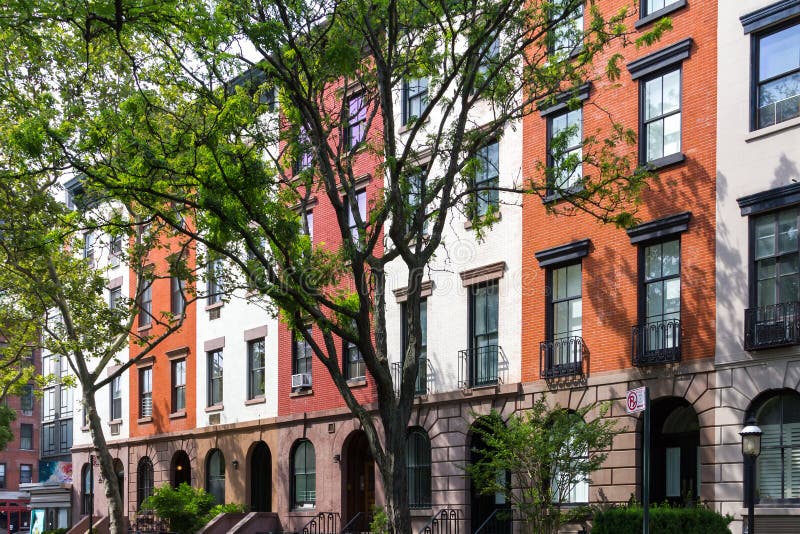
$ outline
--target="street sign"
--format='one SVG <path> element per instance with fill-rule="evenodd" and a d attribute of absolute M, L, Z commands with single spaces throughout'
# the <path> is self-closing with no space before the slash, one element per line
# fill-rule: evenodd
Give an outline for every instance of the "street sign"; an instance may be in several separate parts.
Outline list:
<path fill-rule="evenodd" d="M 646 410 L 646 400 L 645 387 L 641 387 L 634 389 L 628 391 L 626 397 L 626 409 L 628 414 L 633 414 Z"/>

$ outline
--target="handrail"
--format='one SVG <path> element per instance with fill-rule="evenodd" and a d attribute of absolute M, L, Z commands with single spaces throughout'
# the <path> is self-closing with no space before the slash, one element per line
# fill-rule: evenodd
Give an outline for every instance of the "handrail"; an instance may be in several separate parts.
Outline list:
<path fill-rule="evenodd" d="M 360 511 L 341 529 L 341 534 L 350 534 L 370 532 L 370 525 L 373 520 L 373 512 L 366 512 Z M 367 525 L 363 525 L 365 521 Z"/>
<path fill-rule="evenodd" d="M 584 344 L 581 336 L 569 336 L 540 342 L 540 376 L 544 379 L 550 379 L 568 376 L 585 375 L 584 364 Z"/>
<path fill-rule="evenodd" d="M 668 320 L 636 325 L 632 329 L 632 365 L 637 366 L 678 362 L 681 358 L 681 322 L 678 318 Z"/>
<path fill-rule="evenodd" d="M 499 517 L 498 513 L 510 513 L 510 509 L 495 509 L 486 519 L 474 532 L 473 534 L 504 534 L 511 531 L 509 523 L 510 517 Z M 490 529 L 491 526 L 494 529 Z"/>
<path fill-rule="evenodd" d="M 449 508 L 445 508 L 436 513 L 424 527 L 419 532 L 419 534 L 459 534 L 459 523 L 458 510 Z"/>
<path fill-rule="evenodd" d="M 500 358 L 506 359 L 500 345 L 494 344 L 459 350 L 459 370 L 458 387 L 462 389 L 493 385 L 502 383 L 501 372 L 507 363 Z"/>
<path fill-rule="evenodd" d="M 338 526 L 340 522 L 340 514 L 336 512 L 321 512 L 313 517 L 304 525 L 300 531 L 303 534 L 339 534 Z"/>

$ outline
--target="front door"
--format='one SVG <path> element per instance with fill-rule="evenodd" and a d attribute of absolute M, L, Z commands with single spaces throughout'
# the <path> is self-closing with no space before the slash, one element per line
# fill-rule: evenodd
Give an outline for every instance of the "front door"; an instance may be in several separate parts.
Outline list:
<path fill-rule="evenodd" d="M 346 496 L 343 500 L 347 504 L 343 520 L 345 524 L 351 521 L 359 514 L 364 518 L 356 528 L 368 528 L 367 514 L 371 512 L 375 503 L 375 470 L 374 461 L 370 451 L 366 436 L 363 431 L 359 431 L 356 435 L 352 437 L 346 451 L 346 478 L 344 488 Z"/>

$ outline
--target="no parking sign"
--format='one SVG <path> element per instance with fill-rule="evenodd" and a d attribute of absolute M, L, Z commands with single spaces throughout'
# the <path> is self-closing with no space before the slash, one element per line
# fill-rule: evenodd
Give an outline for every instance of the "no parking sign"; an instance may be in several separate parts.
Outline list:
<path fill-rule="evenodd" d="M 634 389 L 628 391 L 626 397 L 626 409 L 628 414 L 633 414 L 646 410 L 646 400 L 645 387 L 641 387 Z"/>

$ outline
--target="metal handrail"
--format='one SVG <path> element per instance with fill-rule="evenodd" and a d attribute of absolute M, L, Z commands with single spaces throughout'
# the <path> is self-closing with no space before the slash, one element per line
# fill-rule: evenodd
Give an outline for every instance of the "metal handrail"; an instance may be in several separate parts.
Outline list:
<path fill-rule="evenodd" d="M 505 534 L 511 531 L 509 521 L 510 523 L 510 517 L 499 517 L 499 513 L 510 513 L 510 509 L 495 509 L 479 527 L 475 530 L 473 534 Z"/>
<path fill-rule="evenodd" d="M 632 331 L 632 365 L 637 366 L 678 362 L 681 358 L 681 338 L 682 332 L 680 319 L 670 319 L 670 320 L 654 322 L 633 326 Z"/>
<path fill-rule="evenodd" d="M 340 522 L 340 514 L 336 512 L 321 512 L 314 516 L 304 525 L 300 531 L 303 534 L 339 534 L 338 526 Z"/>
<path fill-rule="evenodd" d="M 445 508 L 436 513 L 423 528 L 419 532 L 419 534 L 459 534 L 459 523 L 458 510 L 449 508 Z"/>
<path fill-rule="evenodd" d="M 581 336 L 570 336 L 552 340 L 540 341 L 540 376 L 544 379 L 549 379 L 573 376 L 585 375 L 584 364 L 584 344 Z"/>
<path fill-rule="evenodd" d="M 374 518 L 373 512 L 362 512 L 357 513 L 341 530 L 341 534 L 352 534 L 370 532 L 370 525 Z M 364 522 L 366 522 L 366 530 L 364 527 Z"/>
<path fill-rule="evenodd" d="M 458 387 L 462 389 L 492 385 L 502 383 L 501 374 L 501 367 L 505 366 L 506 362 L 500 360 L 505 358 L 502 349 L 498 344 L 468 348 L 459 351 L 459 374 Z"/>

